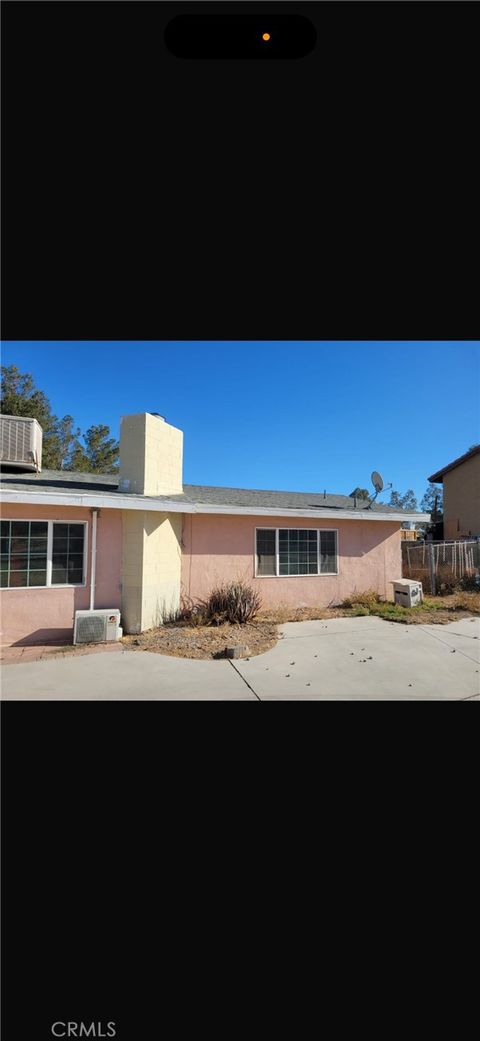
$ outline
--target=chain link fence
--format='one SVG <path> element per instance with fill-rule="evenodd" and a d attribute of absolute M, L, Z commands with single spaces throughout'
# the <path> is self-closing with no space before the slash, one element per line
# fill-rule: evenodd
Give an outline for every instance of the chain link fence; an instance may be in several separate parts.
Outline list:
<path fill-rule="evenodd" d="M 424 593 L 437 594 L 447 593 L 459 588 L 466 589 L 480 589 L 480 538 L 471 540 L 446 542 L 424 542 L 417 544 L 402 541 L 402 577 L 418 581 L 422 583 Z"/>

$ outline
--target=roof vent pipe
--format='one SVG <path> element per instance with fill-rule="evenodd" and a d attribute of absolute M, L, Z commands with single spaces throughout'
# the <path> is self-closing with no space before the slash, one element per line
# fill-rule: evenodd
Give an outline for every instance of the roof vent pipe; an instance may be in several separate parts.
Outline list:
<path fill-rule="evenodd" d="M 326 498 L 326 490 L 324 490 L 324 501 Z"/>

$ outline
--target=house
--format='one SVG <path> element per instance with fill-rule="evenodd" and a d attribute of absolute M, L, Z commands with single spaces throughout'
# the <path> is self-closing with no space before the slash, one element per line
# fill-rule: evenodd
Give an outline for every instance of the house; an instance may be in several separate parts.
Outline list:
<path fill-rule="evenodd" d="M 430 516 L 403 512 L 376 502 L 369 505 L 343 495 L 254 490 L 182 484 L 183 434 L 157 414 L 144 413 L 122 417 L 119 474 L 107 475 L 50 471 L 2 473 L 2 643 L 43 642 L 71 638 L 76 609 L 120 608 L 124 632 L 139 633 L 162 622 L 165 617 L 177 610 L 182 600 L 205 599 L 216 584 L 241 576 L 259 591 L 265 605 L 320 606 L 338 603 L 355 591 L 375 588 L 382 596 L 391 597 L 391 582 L 401 575 L 400 530 L 404 520 L 428 520 Z"/>
<path fill-rule="evenodd" d="M 456 540 L 471 536 L 480 536 L 480 444 L 473 447 L 467 452 L 430 476 L 428 480 L 433 483 L 443 484 L 443 513 L 444 535 L 445 540 Z"/>

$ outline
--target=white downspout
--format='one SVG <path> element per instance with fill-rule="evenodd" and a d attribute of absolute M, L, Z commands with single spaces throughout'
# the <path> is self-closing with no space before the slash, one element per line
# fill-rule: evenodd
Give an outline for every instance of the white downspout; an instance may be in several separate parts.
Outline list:
<path fill-rule="evenodd" d="M 92 513 L 92 538 L 91 561 L 91 571 L 90 594 L 90 610 L 94 610 L 95 579 L 96 565 L 96 552 L 97 530 L 97 524 L 98 510 L 93 508 Z"/>

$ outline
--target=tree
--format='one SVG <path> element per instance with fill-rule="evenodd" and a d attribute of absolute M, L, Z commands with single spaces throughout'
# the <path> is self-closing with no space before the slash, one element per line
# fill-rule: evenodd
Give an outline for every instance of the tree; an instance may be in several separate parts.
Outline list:
<path fill-rule="evenodd" d="M 80 441 L 81 433 L 80 428 L 76 427 L 72 416 L 67 415 L 60 419 L 52 413 L 50 401 L 45 393 L 36 387 L 32 375 L 28 373 L 22 374 L 15 365 L 0 367 L 0 412 L 6 415 L 23 416 L 36 419 L 42 428 L 43 435 L 42 448 L 42 465 L 45 470 L 80 470 L 85 472 L 100 473 L 115 472 L 118 467 L 118 444 L 113 438 L 109 438 L 110 431 L 108 427 L 102 424 L 90 427 L 84 438 L 85 448 Z"/>
<path fill-rule="evenodd" d="M 79 444 L 72 456 L 69 469 L 79 471 L 93 473 L 114 473 L 118 470 L 119 450 L 118 442 L 113 438 L 109 438 L 110 430 L 108 426 L 101 424 L 91 426 L 84 435 L 85 447 Z"/>
<path fill-rule="evenodd" d="M 55 435 L 58 464 L 56 468 L 61 470 L 66 469 L 70 469 L 73 456 L 80 446 L 79 439 L 81 435 L 80 428 L 75 428 L 73 417 L 69 416 L 65 416 L 62 420 L 57 420 Z"/>
<path fill-rule="evenodd" d="M 45 433 L 54 427 L 55 419 L 51 412 L 50 402 L 46 395 L 35 387 L 32 374 L 21 374 L 15 365 L 1 367 L 0 411 L 7 415 L 31 417 L 37 419 Z"/>
<path fill-rule="evenodd" d="M 417 510 L 418 508 L 417 500 L 412 489 L 408 489 L 403 495 L 399 492 L 395 490 L 391 490 L 389 505 L 405 511 L 413 512 Z"/>
<path fill-rule="evenodd" d="M 432 520 L 436 521 L 440 519 L 439 515 L 443 515 L 443 490 L 431 482 L 430 481 L 428 487 L 422 499 L 420 504 L 422 511 L 427 512 L 432 514 Z"/>
<path fill-rule="evenodd" d="M 46 469 L 59 470 L 68 468 L 71 456 L 78 443 L 79 430 L 74 429 L 72 416 L 66 416 L 59 420 L 52 412 L 50 401 L 45 393 L 36 387 L 31 374 L 21 374 L 15 365 L 1 367 L 1 386 L 0 411 L 5 415 L 23 416 L 36 419 L 42 428 L 43 435 L 42 446 L 42 466 Z"/>
<path fill-rule="evenodd" d="M 368 490 L 363 488 L 357 487 L 350 494 L 351 499 L 355 497 L 358 499 L 370 499 L 370 494 Z"/>

